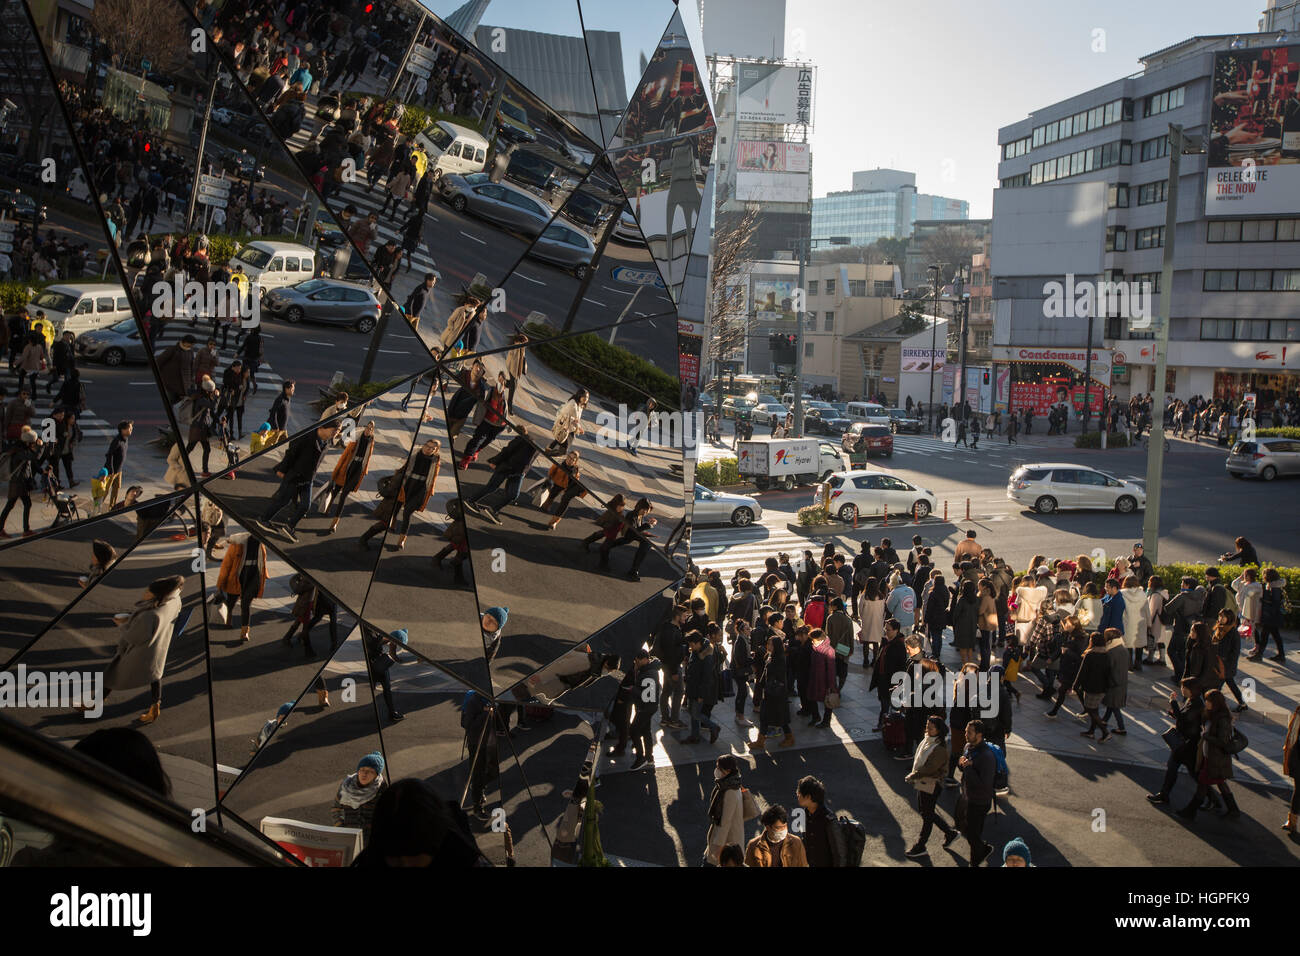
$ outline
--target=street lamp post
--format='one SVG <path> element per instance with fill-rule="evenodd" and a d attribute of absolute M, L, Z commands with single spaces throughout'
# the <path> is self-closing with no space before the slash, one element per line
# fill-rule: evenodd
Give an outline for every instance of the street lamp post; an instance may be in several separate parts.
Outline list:
<path fill-rule="evenodd" d="M 1154 565 L 1158 560 L 1161 487 L 1163 474 L 1164 416 L 1166 401 L 1165 384 L 1173 283 L 1175 233 L 1177 221 L 1177 205 L 1181 157 L 1185 151 L 1189 154 L 1203 152 L 1203 146 L 1193 137 L 1190 145 L 1180 124 L 1169 124 L 1169 169 L 1166 196 L 1166 214 L 1161 281 L 1161 293 L 1155 344 L 1155 390 L 1147 458 L 1147 501 L 1143 523 L 1143 540 L 1145 552 Z"/>
<path fill-rule="evenodd" d="M 954 280 L 955 311 L 953 316 L 959 321 L 959 370 L 957 382 L 954 388 L 954 397 L 960 396 L 959 406 L 961 420 L 966 419 L 966 376 L 968 341 L 969 294 L 965 292 L 966 270 L 965 265 L 960 265 Z"/>

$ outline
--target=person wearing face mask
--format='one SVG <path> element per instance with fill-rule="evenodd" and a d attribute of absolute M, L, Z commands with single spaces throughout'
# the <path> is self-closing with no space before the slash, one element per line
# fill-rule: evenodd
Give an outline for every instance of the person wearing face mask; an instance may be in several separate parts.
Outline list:
<path fill-rule="evenodd" d="M 765 829 L 747 844 L 745 861 L 747 866 L 768 868 L 789 867 L 809 867 L 801 838 L 789 833 L 787 812 L 782 805 L 773 805 L 762 814 L 760 821 Z"/>
<path fill-rule="evenodd" d="M 713 771 L 714 783 L 709 803 L 708 815 L 710 823 L 707 836 L 705 858 L 707 863 L 718 866 L 721 848 L 729 844 L 745 845 L 744 814 L 742 789 L 738 763 L 733 755 L 725 754 L 718 757 Z"/>

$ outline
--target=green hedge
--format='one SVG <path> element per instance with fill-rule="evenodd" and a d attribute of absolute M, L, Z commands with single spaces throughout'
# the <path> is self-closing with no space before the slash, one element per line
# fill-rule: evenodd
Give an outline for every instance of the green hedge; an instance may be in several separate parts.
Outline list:
<path fill-rule="evenodd" d="M 647 395 L 655 398 L 660 410 L 666 411 L 678 408 L 681 399 L 679 380 L 642 358 L 617 346 L 611 345 L 591 332 L 565 338 L 553 345 L 545 341 L 556 336 L 554 329 L 540 323 L 528 323 L 524 330 L 535 344 L 530 347 L 531 355 L 559 373 L 616 402 L 639 409 Z"/>
<path fill-rule="evenodd" d="M 797 518 L 800 525 L 807 526 L 826 524 L 830 519 L 828 508 L 822 505 L 800 507 L 797 512 Z"/>
<path fill-rule="evenodd" d="M 710 488 L 741 483 L 741 479 L 738 473 L 737 458 L 729 457 L 698 465 L 696 469 L 696 483 Z"/>
<path fill-rule="evenodd" d="M 1300 439 L 1300 427 L 1294 426 L 1287 426 L 1283 427 L 1279 427 L 1257 428 L 1256 433 L 1257 437 L 1282 437 L 1292 439 Z"/>
<path fill-rule="evenodd" d="M 1074 448 L 1097 449 L 1101 448 L 1100 432 L 1089 432 L 1076 435 L 1074 442 Z M 1114 448 L 1124 448 L 1130 446 L 1126 433 L 1122 432 L 1112 432 L 1107 435 L 1107 447 Z"/>

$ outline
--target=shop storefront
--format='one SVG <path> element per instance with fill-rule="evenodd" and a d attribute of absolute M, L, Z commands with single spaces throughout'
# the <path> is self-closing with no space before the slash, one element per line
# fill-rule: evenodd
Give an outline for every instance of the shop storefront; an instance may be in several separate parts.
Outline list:
<path fill-rule="evenodd" d="M 1020 413 L 1026 408 L 1032 408 L 1036 416 L 1046 416 L 1054 405 L 1067 404 L 1075 418 L 1082 416 L 1086 397 L 1094 416 L 1099 414 L 1103 406 L 1111 378 L 1112 354 L 1110 350 L 1093 349 L 1090 364 L 1085 349 L 994 347 L 993 362 L 1006 366 L 1005 393 L 1008 410 Z M 1004 395 L 1000 379 L 999 396 Z"/>
<path fill-rule="evenodd" d="M 1270 410 L 1276 402 L 1294 398 L 1300 389 L 1300 364 L 1297 360 L 1297 346 L 1292 344 L 1281 345 L 1273 343 L 1174 341 L 1169 344 L 1167 360 L 1166 393 L 1171 397 L 1186 400 L 1195 395 L 1239 401 L 1247 394 L 1254 393 L 1260 410 Z M 1132 347 L 1115 351 L 1115 365 L 1128 365 L 1130 382 L 1129 390 L 1132 395 L 1154 390 L 1154 346 L 1150 343 L 1124 343 Z"/>

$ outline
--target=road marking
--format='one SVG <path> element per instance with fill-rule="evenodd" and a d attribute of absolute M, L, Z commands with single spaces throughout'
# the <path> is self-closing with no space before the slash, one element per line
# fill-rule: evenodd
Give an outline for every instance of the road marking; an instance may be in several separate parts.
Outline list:
<path fill-rule="evenodd" d="M 390 350 L 378 349 L 377 351 L 382 354 L 411 354 L 407 351 L 401 350 Z"/>
<path fill-rule="evenodd" d="M 516 271 L 513 276 L 542 286 L 546 286 L 545 282 L 533 278 Z"/>
<path fill-rule="evenodd" d="M 610 287 L 606 285 L 602 285 L 601 289 L 617 294 L 626 295 L 630 295 L 634 294 L 634 290 L 624 290 Z"/>
<path fill-rule="evenodd" d="M 460 231 L 460 235 L 479 243 L 479 244 L 486 245 L 486 241 L 482 240 L 463 231 Z"/>
<path fill-rule="evenodd" d="M 583 297 L 583 301 L 589 302 L 596 305 L 600 307 L 607 307 L 605 303 L 600 302 L 596 300 L 591 299 L 587 297 Z"/>
<path fill-rule="evenodd" d="M 304 340 L 303 344 L 309 344 L 332 347 L 336 344 L 332 342 L 325 342 L 310 340 Z"/>

